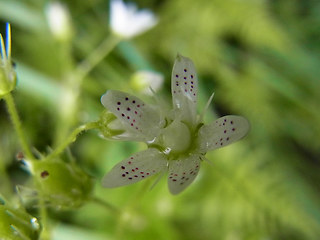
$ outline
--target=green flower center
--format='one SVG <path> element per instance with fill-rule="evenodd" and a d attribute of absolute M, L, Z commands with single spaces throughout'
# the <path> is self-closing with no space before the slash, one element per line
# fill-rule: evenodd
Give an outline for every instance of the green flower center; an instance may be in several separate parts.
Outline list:
<path fill-rule="evenodd" d="M 171 153 L 182 153 L 189 149 L 191 141 L 191 134 L 189 129 L 186 124 L 185 124 L 180 121 L 173 121 L 169 126 L 164 129 L 162 134 L 163 146 L 164 147 L 166 152 Z"/>

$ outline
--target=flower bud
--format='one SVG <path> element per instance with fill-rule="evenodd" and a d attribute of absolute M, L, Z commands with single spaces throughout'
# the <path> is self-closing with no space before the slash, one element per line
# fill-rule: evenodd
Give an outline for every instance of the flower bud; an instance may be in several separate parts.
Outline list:
<path fill-rule="evenodd" d="M 71 22 L 70 14 L 66 6 L 63 4 L 59 2 L 52 2 L 47 5 L 46 10 L 46 14 L 49 27 L 51 32 L 55 38 L 59 41 L 63 42 L 67 42 L 72 38 L 73 34 L 73 30 Z"/>
<path fill-rule="evenodd" d="M 4 204 L 0 206 L 0 232 L 1 240 L 19 240 L 23 239 L 30 240 L 35 240 L 39 238 L 40 226 L 37 219 L 30 215 L 22 208 L 14 208 Z"/>
<path fill-rule="evenodd" d="M 131 80 L 131 84 L 133 89 L 141 92 L 144 94 L 151 95 L 153 94 L 152 91 L 156 92 L 161 89 L 161 88 L 163 84 L 164 78 L 162 74 L 151 71 L 138 71 L 132 76 Z"/>
<path fill-rule="evenodd" d="M 1 54 L 0 63 L 0 97 L 1 97 L 9 93 L 15 88 L 16 84 L 16 74 L 13 67 L 11 59 L 11 29 L 10 24 L 7 24 L 6 42 L 6 46 L 5 44 L 2 36 L 0 33 L 0 50 Z"/>
<path fill-rule="evenodd" d="M 75 208 L 79 207 L 88 200 L 90 199 L 93 188 L 93 180 L 86 173 L 73 163 L 68 163 L 58 160 L 46 161 L 48 160 L 40 160 L 38 161 L 25 161 L 27 167 L 32 174 L 34 178 L 36 189 L 39 193 L 39 197 L 43 197 L 47 204 L 61 208 Z"/>

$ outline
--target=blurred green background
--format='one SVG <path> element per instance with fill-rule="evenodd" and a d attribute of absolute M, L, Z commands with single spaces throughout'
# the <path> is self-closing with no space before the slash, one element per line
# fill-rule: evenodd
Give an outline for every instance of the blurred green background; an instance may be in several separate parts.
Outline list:
<path fill-rule="evenodd" d="M 1 33 L 5 34 L 5 21 L 12 24 L 12 54 L 18 76 L 18 85 L 13 94 L 30 144 L 41 153 L 46 153 L 79 124 L 96 120 L 104 109 L 100 102 L 100 96 L 108 89 L 118 89 L 132 93 L 152 102 L 152 97 L 144 96 L 132 86 L 131 80 L 134 73 L 140 70 L 153 70 L 162 74 L 165 78 L 162 90 L 156 93 L 170 103 L 170 77 L 175 56 L 178 52 L 194 61 L 199 76 L 199 111 L 203 108 L 211 93 L 216 92 L 206 118 L 207 122 L 227 114 L 243 115 L 251 122 L 251 130 L 247 137 L 234 145 L 208 153 L 207 157 L 213 164 L 204 163 L 196 181 L 180 195 L 174 196 L 169 194 L 165 177 L 150 191 L 149 187 L 155 179 L 116 189 L 102 189 L 100 179 L 114 165 L 131 154 L 145 148 L 141 143 L 107 141 L 99 137 L 99 133 L 94 130 L 83 133 L 69 149 L 79 165 L 96 180 L 94 194 L 122 210 L 121 218 L 101 206 L 93 203 L 84 204 L 80 209 L 60 211 L 54 208 L 49 211 L 49 226 L 53 240 L 78 239 L 177 239 L 192 240 L 196 239 L 253 240 L 315 240 L 320 238 L 320 42 L 320 2 L 316 0 L 195 0 L 137 0 L 133 2 L 139 7 L 151 9 L 159 19 L 158 25 L 133 39 L 121 41 L 89 74 L 82 82 L 73 82 L 70 76 L 77 65 L 110 35 L 109 18 L 109 2 L 105 0 L 80 1 L 70 0 L 61 1 L 69 11 L 72 28 L 72 38 L 70 42 L 58 41 L 50 31 L 45 11 L 50 1 L 32 0 L 0 0 Z M 0 100 L 0 192 L 9 199 L 16 200 L 15 185 L 26 183 L 30 178 L 14 157 L 21 150 L 7 112 L 5 102 Z M 34 208 L 28 207 L 29 211 L 38 216 Z M 71 97 L 71 103 L 72 109 L 67 108 Z"/>

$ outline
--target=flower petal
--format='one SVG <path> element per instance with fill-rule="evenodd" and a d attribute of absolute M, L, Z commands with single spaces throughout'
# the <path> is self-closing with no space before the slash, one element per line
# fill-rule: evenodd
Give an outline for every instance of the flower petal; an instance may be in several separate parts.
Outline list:
<path fill-rule="evenodd" d="M 248 120 L 244 117 L 232 115 L 228 115 L 218 119 L 214 122 L 208 125 L 204 125 L 199 131 L 198 140 L 199 138 L 200 151 L 205 152 L 226 146 L 232 143 L 237 141 L 242 138 L 248 133 L 250 126 Z"/>
<path fill-rule="evenodd" d="M 115 165 L 111 171 L 104 176 L 102 183 L 103 187 L 112 188 L 131 184 L 142 180 L 166 169 L 167 167 L 167 161 L 165 155 L 157 150 L 158 149 L 150 148 L 146 150 L 138 153 L 137 153 Z"/>
<path fill-rule="evenodd" d="M 118 118 L 129 131 L 137 133 L 143 136 L 146 141 L 150 141 L 154 139 L 158 135 L 160 127 L 160 117 L 157 111 L 156 111 L 137 97 L 128 94 L 120 91 L 108 90 L 106 94 L 102 96 L 101 101 L 104 106 Z"/>
<path fill-rule="evenodd" d="M 178 54 L 178 55 L 175 61 L 172 73 L 171 86 L 174 109 L 179 111 L 178 115 L 179 114 L 182 120 L 186 121 L 189 123 L 195 123 L 196 117 L 197 97 L 198 85 L 198 81 L 194 65 L 192 61 L 188 58 L 182 56 Z"/>
<path fill-rule="evenodd" d="M 126 38 L 130 38 L 140 34 L 148 30 L 157 24 L 158 20 L 151 11 L 147 10 L 138 10 L 134 4 L 127 4 L 120 0 L 110 0 L 110 24 L 113 31 L 117 34 L 121 36 Z"/>
<path fill-rule="evenodd" d="M 169 166 L 168 185 L 169 189 L 172 194 L 177 194 L 184 190 L 185 188 L 191 184 L 196 177 L 199 171 L 200 167 L 200 162 L 202 155 L 200 154 L 194 154 L 186 158 L 177 160 L 172 160 L 169 162 Z"/>

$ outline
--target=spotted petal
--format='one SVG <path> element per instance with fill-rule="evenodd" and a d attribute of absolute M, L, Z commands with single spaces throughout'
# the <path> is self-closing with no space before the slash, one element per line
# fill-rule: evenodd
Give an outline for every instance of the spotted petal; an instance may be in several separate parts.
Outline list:
<path fill-rule="evenodd" d="M 173 102 L 174 108 L 180 118 L 185 121 L 189 123 L 194 124 L 196 119 L 197 95 L 198 87 L 198 81 L 194 65 L 192 61 L 188 58 L 182 56 L 178 54 L 178 55 L 175 61 L 172 73 L 171 86 Z"/>
<path fill-rule="evenodd" d="M 232 115 L 228 115 L 220 118 L 208 125 L 204 125 L 199 131 L 198 140 L 199 138 L 200 151 L 205 152 L 226 146 L 232 143 L 237 141 L 242 138 L 248 133 L 250 126 L 248 120 L 243 117 L 239 116 Z"/>
<path fill-rule="evenodd" d="M 166 170 L 167 166 L 167 161 L 165 155 L 157 150 L 158 149 L 150 148 L 146 150 L 138 153 L 137 153 L 115 165 L 111 171 L 103 178 L 102 183 L 104 187 L 112 188 L 131 184 L 135 183 L 153 175 L 162 171 Z"/>
<path fill-rule="evenodd" d="M 158 135 L 160 127 L 160 117 L 157 111 L 147 104 L 138 98 L 127 93 L 122 92 L 120 91 L 110 90 L 102 96 L 101 101 L 104 106 L 118 118 L 121 122 L 130 132 L 134 132 L 140 135 L 144 136 L 144 140 L 149 141 L 154 139 L 154 137 Z"/>
<path fill-rule="evenodd" d="M 182 191 L 193 182 L 197 175 L 199 171 L 200 167 L 200 162 L 202 155 L 197 154 L 193 154 L 186 158 L 184 158 L 177 160 L 170 160 L 169 164 L 168 185 L 169 189 L 172 194 L 178 194 Z"/>

